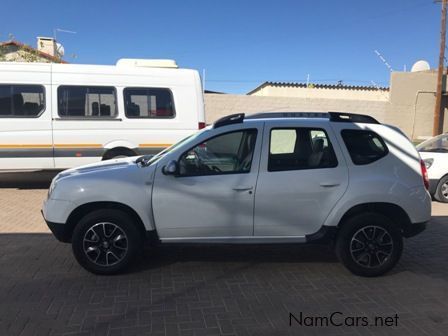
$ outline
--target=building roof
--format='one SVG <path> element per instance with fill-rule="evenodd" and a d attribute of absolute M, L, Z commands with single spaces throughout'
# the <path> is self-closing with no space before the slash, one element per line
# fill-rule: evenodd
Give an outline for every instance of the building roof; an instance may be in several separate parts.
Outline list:
<path fill-rule="evenodd" d="M 306 84 L 307 83 L 287 82 L 278 82 L 266 81 L 246 94 L 249 95 L 267 86 L 283 87 L 312 88 L 323 89 L 346 90 L 371 91 L 389 91 L 389 87 L 362 86 L 351 85 L 337 84 L 316 84 L 312 83 Z"/>
<path fill-rule="evenodd" d="M 23 50 L 36 53 L 39 56 L 48 60 L 52 62 L 59 63 L 69 63 L 65 61 L 56 56 L 53 56 L 47 53 L 37 50 L 37 49 L 23 43 L 16 41 L 12 40 L 10 41 L 2 42 L 0 43 L 0 47 L 7 46 L 15 46 L 19 48 L 22 48 Z"/>

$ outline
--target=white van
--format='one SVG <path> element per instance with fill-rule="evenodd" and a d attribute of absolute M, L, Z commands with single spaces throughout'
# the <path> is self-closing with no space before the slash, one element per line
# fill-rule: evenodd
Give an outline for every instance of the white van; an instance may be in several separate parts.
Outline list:
<path fill-rule="evenodd" d="M 68 64 L 26 63 L 0 62 L 0 170 L 22 170 L 63 169 L 117 157 L 156 153 L 205 126 L 204 105 L 200 77 L 197 71 L 178 68 L 175 62 L 170 60 L 150 60 L 120 59 L 115 66 Z"/>

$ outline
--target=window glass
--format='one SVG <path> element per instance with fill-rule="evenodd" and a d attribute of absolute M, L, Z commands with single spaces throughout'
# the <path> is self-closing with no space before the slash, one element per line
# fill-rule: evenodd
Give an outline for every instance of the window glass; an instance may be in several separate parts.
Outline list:
<path fill-rule="evenodd" d="M 44 87 L 39 85 L 0 85 L 0 117 L 37 117 L 44 111 L 45 107 Z"/>
<path fill-rule="evenodd" d="M 231 173 L 246 173 L 250 172 L 256 140 L 257 130 L 245 130 L 236 132 L 228 133 L 212 138 L 196 146 L 182 155 L 179 162 L 180 175 L 194 176 L 201 175 L 211 175 Z"/>
<path fill-rule="evenodd" d="M 108 118 L 117 116 L 116 99 L 116 92 L 114 87 L 82 86 L 60 86 L 58 89 L 58 110 L 59 116 L 64 117 Z"/>
<path fill-rule="evenodd" d="M 172 94 L 169 89 L 155 88 L 127 88 L 124 90 L 125 110 L 126 117 L 131 118 L 173 118 L 175 115 L 174 103 Z"/>
<path fill-rule="evenodd" d="M 280 129 L 272 129 L 270 137 L 270 151 L 268 161 L 268 171 L 281 171 L 307 169 L 328 168 L 336 167 L 338 163 L 333 149 L 325 131 L 319 129 L 301 128 L 284 128 Z"/>
<path fill-rule="evenodd" d="M 343 130 L 341 133 L 342 137 L 354 164 L 359 165 L 365 165 L 377 161 L 388 154 L 388 149 L 383 139 L 379 135 L 372 131 L 356 130 Z"/>
<path fill-rule="evenodd" d="M 448 134 L 444 134 L 437 136 L 426 141 L 417 146 L 417 149 L 422 152 L 434 152 L 447 153 L 448 151 Z"/>

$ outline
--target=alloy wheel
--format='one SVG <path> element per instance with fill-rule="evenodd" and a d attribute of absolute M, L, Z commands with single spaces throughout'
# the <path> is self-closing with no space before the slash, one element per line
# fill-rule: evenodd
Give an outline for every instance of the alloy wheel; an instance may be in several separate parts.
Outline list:
<path fill-rule="evenodd" d="M 370 268 L 377 268 L 381 266 L 389 259 L 392 254 L 394 246 L 392 237 L 387 230 L 382 227 L 370 225 L 372 226 L 366 226 L 358 230 L 353 236 L 350 243 L 350 252 L 353 259 L 359 266 Z"/>
<path fill-rule="evenodd" d="M 128 239 L 124 231 L 120 227 L 113 223 L 107 222 L 101 222 L 94 225 L 88 229 L 83 238 L 83 249 L 85 254 L 90 261 L 100 266 L 112 266 L 120 262 L 126 256 L 128 249 Z"/>

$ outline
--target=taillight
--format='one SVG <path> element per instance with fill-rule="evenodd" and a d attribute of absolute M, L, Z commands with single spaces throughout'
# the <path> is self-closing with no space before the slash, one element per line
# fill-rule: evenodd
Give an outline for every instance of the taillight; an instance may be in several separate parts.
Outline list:
<path fill-rule="evenodd" d="M 426 166 L 424 161 L 422 160 L 420 160 L 421 170 L 422 175 L 424 184 L 426 189 L 428 190 L 429 188 L 429 179 Z"/>
<path fill-rule="evenodd" d="M 206 127 L 206 123 L 204 122 L 199 122 L 198 125 L 198 129 L 202 129 Z"/>

